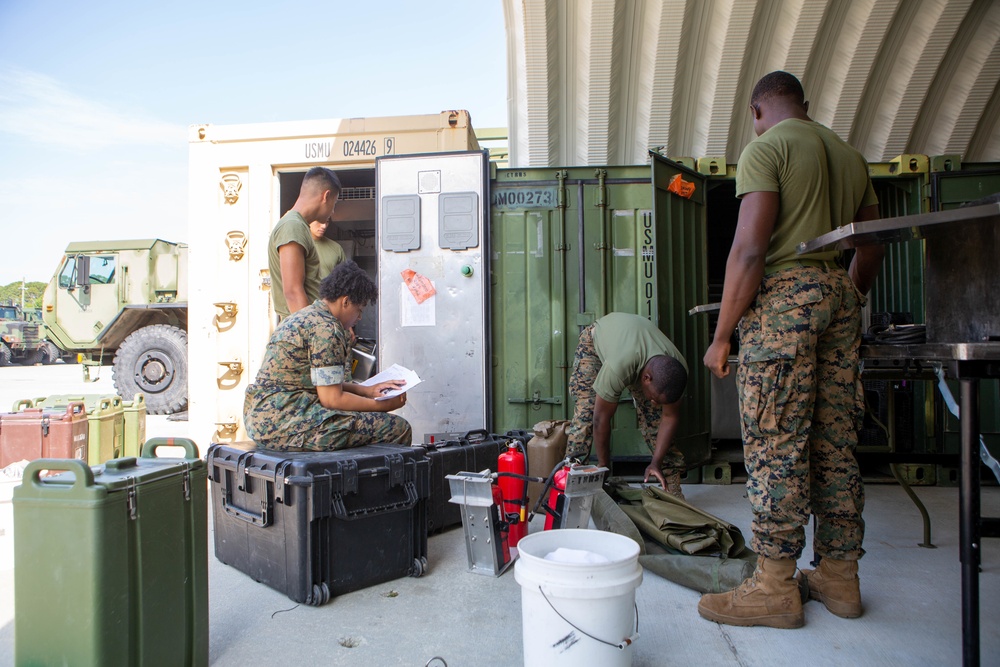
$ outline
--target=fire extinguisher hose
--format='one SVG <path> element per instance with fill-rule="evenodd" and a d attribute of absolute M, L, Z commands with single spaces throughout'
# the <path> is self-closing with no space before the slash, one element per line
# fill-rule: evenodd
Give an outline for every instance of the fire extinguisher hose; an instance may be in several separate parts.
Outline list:
<path fill-rule="evenodd" d="M 544 480 L 545 484 L 532 510 L 526 519 L 530 522 L 538 512 L 540 507 L 547 513 L 547 508 L 543 506 L 543 502 L 554 482 L 555 474 L 567 463 L 569 459 L 564 459 L 556 464 L 548 477 Z"/>

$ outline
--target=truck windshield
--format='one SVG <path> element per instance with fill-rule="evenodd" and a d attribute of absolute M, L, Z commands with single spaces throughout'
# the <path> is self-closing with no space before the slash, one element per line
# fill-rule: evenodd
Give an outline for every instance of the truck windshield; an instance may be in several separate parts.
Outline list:
<path fill-rule="evenodd" d="M 75 269 L 75 260 L 73 256 L 68 256 L 65 261 L 62 269 L 59 275 L 59 287 L 63 288 L 67 288 L 75 283 L 74 277 Z"/>
<path fill-rule="evenodd" d="M 116 265 L 116 256 L 95 255 L 90 257 L 89 282 L 93 284 L 108 284 L 114 282 L 114 277 Z M 76 255 L 67 256 L 59 275 L 59 286 L 63 288 L 73 287 L 80 282 L 76 275 Z"/>
<path fill-rule="evenodd" d="M 107 284 L 112 283 L 114 279 L 116 260 L 115 256 L 92 256 L 90 262 L 90 279 L 91 283 L 102 284 Z"/>

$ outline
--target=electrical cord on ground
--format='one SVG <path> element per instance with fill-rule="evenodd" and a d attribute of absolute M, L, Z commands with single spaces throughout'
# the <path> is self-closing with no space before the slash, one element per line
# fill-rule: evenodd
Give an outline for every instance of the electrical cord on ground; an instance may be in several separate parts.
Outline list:
<path fill-rule="evenodd" d="M 271 617 L 272 619 L 278 614 L 292 611 L 300 606 L 301 605 L 297 604 L 291 608 L 287 609 L 278 610 L 273 613 L 272 613 Z"/>

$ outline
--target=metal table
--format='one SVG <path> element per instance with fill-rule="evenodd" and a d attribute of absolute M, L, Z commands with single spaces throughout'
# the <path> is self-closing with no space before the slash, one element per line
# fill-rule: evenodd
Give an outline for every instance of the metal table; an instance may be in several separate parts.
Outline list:
<path fill-rule="evenodd" d="M 979 425 L 979 383 L 981 379 L 1000 378 L 1000 342 L 977 343 L 863 346 L 862 359 L 867 368 L 892 371 L 904 375 L 923 377 L 932 365 L 941 364 L 948 378 L 960 381 L 960 550 L 962 599 L 963 665 L 976 665 L 980 664 L 979 579 L 982 538 L 1000 538 L 1000 518 L 981 516 Z"/>
<path fill-rule="evenodd" d="M 927 343 L 918 345 L 883 345 L 862 347 L 864 368 L 898 372 L 913 377 L 925 377 L 931 367 L 941 367 L 946 377 L 960 382 L 960 555 L 962 574 L 963 665 L 980 665 L 979 605 L 979 573 L 982 537 L 1000 537 L 1000 518 L 983 518 L 980 511 L 979 380 L 1000 378 L 1000 274 L 997 270 L 997 259 L 1000 255 L 1000 204 L 992 203 L 947 211 L 852 223 L 803 244 L 797 249 L 800 254 L 831 248 L 851 248 L 924 238 L 924 277 Z"/>

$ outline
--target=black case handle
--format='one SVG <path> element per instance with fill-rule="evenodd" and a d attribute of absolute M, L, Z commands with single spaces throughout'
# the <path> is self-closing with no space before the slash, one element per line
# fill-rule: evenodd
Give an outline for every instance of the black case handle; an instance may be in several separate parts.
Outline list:
<path fill-rule="evenodd" d="M 332 506 L 334 517 L 345 520 L 353 520 L 373 514 L 378 514 L 410 509 L 414 507 L 419 500 L 419 496 L 414 481 L 407 481 L 402 485 L 407 498 L 400 501 L 377 506 L 372 506 L 354 510 L 347 510 L 342 494 L 336 492 L 332 497 Z"/>

